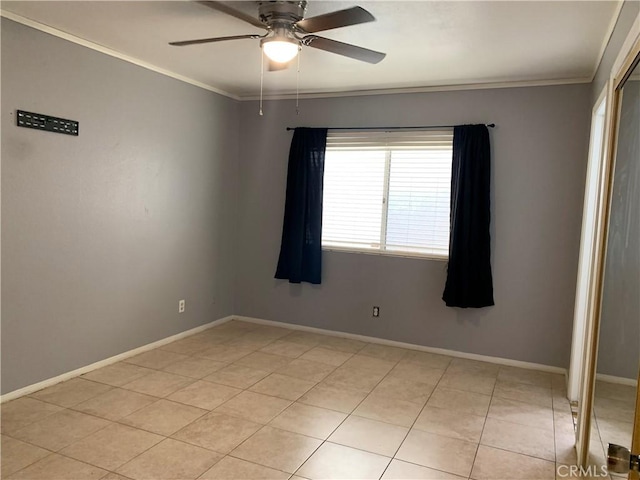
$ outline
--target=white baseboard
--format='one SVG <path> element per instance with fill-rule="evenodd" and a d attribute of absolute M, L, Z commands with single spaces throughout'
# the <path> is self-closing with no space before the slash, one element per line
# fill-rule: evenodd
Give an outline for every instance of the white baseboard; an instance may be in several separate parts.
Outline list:
<path fill-rule="evenodd" d="M 596 380 L 609 383 L 624 385 L 628 386 L 637 387 L 637 379 L 631 379 L 627 378 L 603 374 L 596 374 Z"/>
<path fill-rule="evenodd" d="M 558 367 L 497 357 L 488 356 L 414 344 L 343 332 L 250 317 L 231 315 L 177 334 L 77 369 L 16 390 L 0 396 L 0 404 L 24 396 L 42 389 L 112 364 L 192 335 L 235 319 L 256 324 L 266 325 L 356 340 L 383 345 L 408 349 L 497 364 L 507 366 L 543 371 L 556 374 L 566 375 L 566 369 Z M 598 380 L 627 385 L 636 385 L 635 381 L 624 378 L 598 374 Z"/>
<path fill-rule="evenodd" d="M 537 370 L 566 376 L 567 372 L 564 368 L 497 357 L 476 354 L 419 345 L 343 332 L 329 330 L 306 326 L 251 317 L 233 315 L 234 319 L 257 324 L 288 328 L 289 329 L 345 338 L 383 345 L 415 350 L 461 358 L 527 369 Z"/>
<path fill-rule="evenodd" d="M 233 320 L 235 316 L 227 316 L 209 323 L 148 344 L 122 353 L 80 368 L 42 381 L 19 389 L 0 396 L 0 404 L 23 396 L 92 371 L 112 364 L 181 339 Z"/>

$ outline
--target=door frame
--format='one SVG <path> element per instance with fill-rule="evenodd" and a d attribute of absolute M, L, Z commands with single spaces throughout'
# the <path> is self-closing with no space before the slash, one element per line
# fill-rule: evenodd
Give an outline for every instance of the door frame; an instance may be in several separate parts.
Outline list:
<path fill-rule="evenodd" d="M 632 437 L 631 452 L 637 455 L 640 450 L 640 370 L 639 368 L 638 381 L 636 391 L 636 401 L 634 419 L 634 424 Z M 628 479 L 631 480 L 638 480 L 640 476 L 638 472 L 630 471 Z"/>
<path fill-rule="evenodd" d="M 609 121 L 608 116 L 608 96 L 609 82 L 606 83 L 592 109 L 591 129 L 587 171 L 586 177 L 578 271 L 577 275 L 572 344 L 567 387 L 567 396 L 571 402 L 577 402 L 580 398 L 580 388 L 582 380 L 584 354 L 587 343 L 587 333 L 592 322 L 593 310 L 591 306 L 591 302 L 594 283 L 594 268 L 597 238 L 598 207 L 601 202 L 601 195 L 603 164 L 606 154 Z M 602 114 L 602 121 L 601 130 L 599 123 Z"/>
<path fill-rule="evenodd" d="M 591 426 L 591 417 L 593 409 L 597 364 L 597 359 L 607 247 L 612 196 L 619 125 L 621 97 L 621 86 L 627 78 L 640 55 L 640 15 L 636 18 L 611 72 L 607 93 L 608 103 L 605 119 L 607 133 L 605 151 L 603 158 L 594 250 L 595 254 L 592 268 L 594 277 L 593 288 L 590 292 L 587 313 L 587 332 L 583 360 L 583 369 L 576 438 L 577 460 L 579 466 L 588 467 Z M 640 447 L 640 419 L 636 408 L 633 445 Z M 637 478 L 630 474 L 630 478 Z"/>

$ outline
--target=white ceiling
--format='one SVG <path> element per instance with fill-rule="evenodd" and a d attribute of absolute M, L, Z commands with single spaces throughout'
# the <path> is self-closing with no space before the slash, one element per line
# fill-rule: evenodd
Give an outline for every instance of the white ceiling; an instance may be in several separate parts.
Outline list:
<path fill-rule="evenodd" d="M 560 83 L 591 80 L 619 10 L 619 1 L 356 1 L 310 1 L 307 10 L 307 17 L 358 5 L 370 11 L 378 22 L 321 32 L 323 36 L 385 52 L 388 56 L 376 66 L 310 48 L 303 48 L 299 81 L 300 93 L 315 93 L 521 82 Z M 259 93 L 261 53 L 258 40 L 245 40 L 187 47 L 170 47 L 168 41 L 262 32 L 255 27 L 196 3 L 163 1 L 2 1 L 3 10 L 108 48 L 240 98 L 254 97 Z M 296 68 L 287 71 L 267 72 L 264 78 L 265 94 L 284 94 L 296 92 Z M 233 2 L 234 8 L 257 12 L 256 1 Z"/>

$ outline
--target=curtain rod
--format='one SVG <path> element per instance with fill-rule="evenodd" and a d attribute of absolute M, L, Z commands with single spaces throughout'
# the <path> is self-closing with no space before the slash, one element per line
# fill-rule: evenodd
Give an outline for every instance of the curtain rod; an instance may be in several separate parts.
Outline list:
<path fill-rule="evenodd" d="M 396 130 L 419 129 L 432 129 L 453 128 L 458 125 L 445 125 L 441 126 L 419 126 L 397 127 L 325 127 L 331 130 Z M 495 123 L 485 124 L 488 128 L 495 128 Z M 286 130 L 288 131 L 295 130 L 296 127 L 287 127 Z M 320 128 L 319 126 L 314 128 Z"/>

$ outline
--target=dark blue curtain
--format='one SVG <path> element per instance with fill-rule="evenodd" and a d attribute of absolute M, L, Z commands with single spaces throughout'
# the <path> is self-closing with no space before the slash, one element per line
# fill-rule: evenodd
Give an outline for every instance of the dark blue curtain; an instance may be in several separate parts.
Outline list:
<path fill-rule="evenodd" d="M 289 154 L 285 209 L 281 246 L 275 279 L 288 279 L 290 283 L 308 282 L 314 284 L 321 284 L 321 254 L 322 210 L 324 164 L 326 145 L 327 129 L 315 128 L 295 128 Z"/>
<path fill-rule="evenodd" d="M 466 125 L 454 127 L 451 193 L 450 242 L 446 286 L 442 297 L 447 306 L 464 308 L 471 307 L 478 308 L 494 305 L 490 253 L 490 148 L 489 133 L 486 125 Z"/>

